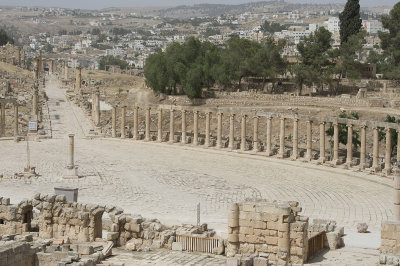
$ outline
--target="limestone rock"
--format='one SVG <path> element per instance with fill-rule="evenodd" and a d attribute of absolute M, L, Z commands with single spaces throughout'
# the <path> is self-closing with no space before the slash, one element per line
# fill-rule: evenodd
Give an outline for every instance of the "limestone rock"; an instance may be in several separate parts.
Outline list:
<path fill-rule="evenodd" d="M 368 229 L 368 225 L 365 223 L 358 223 L 357 225 L 357 229 L 358 233 L 366 233 Z"/>

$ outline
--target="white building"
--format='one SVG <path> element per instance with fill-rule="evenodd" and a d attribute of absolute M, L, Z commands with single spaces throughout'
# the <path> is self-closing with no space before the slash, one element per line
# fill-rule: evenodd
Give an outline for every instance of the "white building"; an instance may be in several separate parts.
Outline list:
<path fill-rule="evenodd" d="M 367 33 L 372 34 L 376 34 L 380 31 L 384 31 L 383 26 L 381 22 L 377 20 L 363 20 L 362 23 L 364 29 Z"/>
<path fill-rule="evenodd" d="M 335 17 L 331 17 L 326 21 L 324 23 L 328 31 L 329 31 L 333 34 L 338 33 L 340 30 L 340 22 L 339 18 Z"/>

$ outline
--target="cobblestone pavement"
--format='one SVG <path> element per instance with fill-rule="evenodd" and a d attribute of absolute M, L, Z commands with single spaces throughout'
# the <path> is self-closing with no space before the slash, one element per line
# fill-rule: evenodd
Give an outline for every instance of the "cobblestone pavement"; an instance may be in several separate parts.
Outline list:
<path fill-rule="evenodd" d="M 13 174 L 22 171 L 26 163 L 26 142 L 16 143 L 12 141 L 0 141 L 0 160 L 1 164 L 0 173 L 5 176 L 0 181 L 0 195 L 10 197 L 13 202 L 24 198 L 31 197 L 38 192 L 52 193 L 55 186 L 79 187 L 79 201 L 103 204 L 115 204 L 132 213 L 139 213 L 147 217 L 156 217 L 167 224 L 196 222 L 196 204 L 201 203 L 201 220 L 221 232 L 226 232 L 226 207 L 231 203 L 251 198 L 275 200 L 298 200 L 303 208 L 303 214 L 312 218 L 335 219 L 340 224 L 352 228 L 357 221 L 366 221 L 372 230 L 378 230 L 381 221 L 387 219 L 391 214 L 391 191 L 389 181 L 381 182 L 378 177 L 369 177 L 365 174 L 302 163 L 208 149 L 195 148 L 187 146 L 139 142 L 129 140 L 97 139 L 91 140 L 83 137 L 91 125 L 80 109 L 66 101 L 65 90 L 59 89 L 56 80 L 50 79 L 47 86 L 50 114 L 52 121 L 53 139 L 30 143 L 31 161 L 41 176 L 34 180 L 26 180 L 12 179 Z M 76 133 L 76 160 L 81 178 L 77 180 L 62 180 L 67 159 L 67 133 Z"/>

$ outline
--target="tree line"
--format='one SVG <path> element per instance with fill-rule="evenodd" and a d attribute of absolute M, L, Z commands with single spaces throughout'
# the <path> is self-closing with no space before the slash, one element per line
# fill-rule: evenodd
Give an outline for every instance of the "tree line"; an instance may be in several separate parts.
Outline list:
<path fill-rule="evenodd" d="M 148 57 L 144 70 L 147 85 L 156 92 L 174 94 L 181 91 L 191 98 L 201 97 L 202 88 L 210 88 L 216 85 L 227 88 L 235 84 L 240 84 L 244 78 L 255 77 L 262 80 L 261 87 L 263 89 L 266 81 L 270 82 L 273 90 L 280 77 L 284 76 L 291 79 L 296 85 L 300 94 L 304 86 L 315 87 L 319 92 L 328 90 L 332 94 L 338 94 L 342 78 L 346 77 L 350 80 L 360 80 L 365 64 L 360 62 L 360 55 L 363 50 L 366 34 L 362 29 L 359 0 L 348 0 L 343 11 L 339 16 L 341 44 L 337 50 L 332 48 L 332 34 L 326 29 L 322 27 L 301 41 L 297 46 L 298 56 L 296 62 L 289 63 L 286 57 L 281 55 L 286 45 L 284 40 L 276 41 L 269 37 L 260 43 L 234 36 L 222 47 L 217 46 L 209 42 L 200 42 L 197 38 L 190 37 L 183 44 L 173 43 L 164 51 L 158 51 Z M 382 18 L 383 27 L 389 31 L 379 33 L 382 43 L 383 54 L 379 54 L 372 52 L 368 62 L 377 64 L 379 72 L 383 73 L 386 78 L 400 78 L 400 18 L 400 2 L 394 6 L 388 16 Z M 264 23 L 263 30 L 268 31 L 274 24 Z"/>

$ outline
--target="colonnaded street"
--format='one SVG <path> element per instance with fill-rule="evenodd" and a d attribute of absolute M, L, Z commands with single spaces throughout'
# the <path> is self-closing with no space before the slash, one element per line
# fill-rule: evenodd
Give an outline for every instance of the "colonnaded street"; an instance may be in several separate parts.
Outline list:
<path fill-rule="evenodd" d="M 2 141 L 2 151 L 0 155 L 4 175 L 0 182 L 0 194 L 16 202 L 24 198 L 30 198 L 36 193 L 53 193 L 55 186 L 79 187 L 79 201 L 100 204 L 113 204 L 121 207 L 128 213 L 138 213 L 146 217 L 156 217 L 166 224 L 187 223 L 196 223 L 196 204 L 201 203 L 201 221 L 223 234 L 227 231 L 226 210 L 230 203 L 242 201 L 246 199 L 291 200 L 299 201 L 303 209 L 302 214 L 311 218 L 333 219 L 347 228 L 354 228 L 357 222 L 367 222 L 371 231 L 379 232 L 380 222 L 391 216 L 391 195 L 390 180 L 355 172 L 285 160 L 280 160 L 247 154 L 230 153 L 193 147 L 128 140 L 110 139 L 90 139 L 85 136 L 91 127 L 90 123 L 79 108 L 66 100 L 65 90 L 60 87 L 57 79 L 50 78 L 46 87 L 53 139 L 30 143 L 31 165 L 35 167 L 40 176 L 33 180 L 13 179 L 14 173 L 21 172 L 26 164 L 26 142 Z M 68 144 L 67 135 L 71 133 L 75 134 L 75 156 L 81 178 L 77 180 L 62 179 L 67 162 Z"/>

